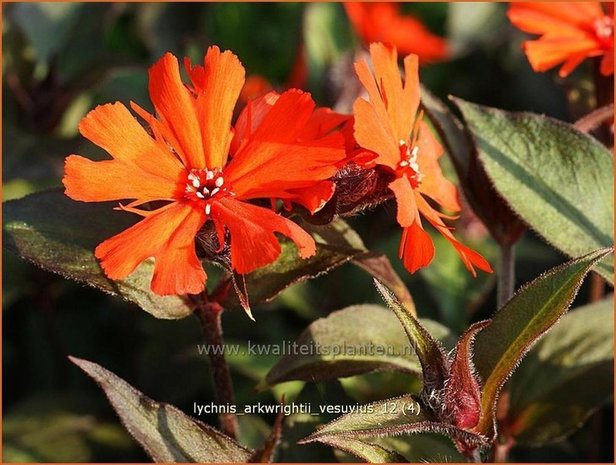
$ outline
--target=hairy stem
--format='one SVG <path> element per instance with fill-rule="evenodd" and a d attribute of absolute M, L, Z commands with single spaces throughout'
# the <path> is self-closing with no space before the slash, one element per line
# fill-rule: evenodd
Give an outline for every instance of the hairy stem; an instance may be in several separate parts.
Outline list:
<path fill-rule="evenodd" d="M 222 306 L 216 302 L 200 301 L 195 312 L 200 320 L 205 340 L 210 347 L 208 351 L 210 362 L 215 399 L 216 404 L 225 406 L 234 404 L 234 392 L 229 367 L 226 361 L 224 353 L 224 344 L 221 320 L 221 316 L 224 310 Z M 237 419 L 234 413 L 220 413 L 219 418 L 222 431 L 230 437 L 235 439 L 237 435 Z"/>
<path fill-rule="evenodd" d="M 513 295 L 515 282 L 515 263 L 514 244 L 503 244 L 500 246 L 501 256 L 497 279 L 497 308 L 501 308 Z"/>

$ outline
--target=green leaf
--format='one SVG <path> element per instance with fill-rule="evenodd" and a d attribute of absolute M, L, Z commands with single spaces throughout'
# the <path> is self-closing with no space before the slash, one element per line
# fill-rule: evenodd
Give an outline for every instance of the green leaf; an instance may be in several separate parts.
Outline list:
<path fill-rule="evenodd" d="M 577 130 L 572 126 L 548 117 L 527 113 L 512 113 L 482 106 L 456 99 L 456 103 L 463 113 L 478 148 L 478 154 L 488 176 L 498 191 L 526 223 L 553 246 L 572 257 L 577 257 L 603 247 L 610 247 L 614 242 L 613 232 L 614 224 L 614 163 L 612 153 L 592 137 Z M 596 269 L 613 284 L 614 271 L 612 260 L 603 260 Z"/>
<path fill-rule="evenodd" d="M 157 318 L 170 319 L 182 318 L 192 313 L 191 308 L 178 296 L 161 297 L 151 292 L 150 283 L 154 264 L 151 259 L 143 263 L 124 281 L 112 281 L 106 277 L 94 255 L 94 250 L 99 243 L 129 227 L 137 219 L 133 215 L 113 210 L 114 204 L 110 203 L 96 204 L 72 201 L 59 190 L 50 190 L 3 203 L 3 246 L 12 252 L 44 269 L 91 286 L 134 303 Z"/>
<path fill-rule="evenodd" d="M 512 425 L 511 432 L 517 443 L 541 445 L 559 440 L 578 429 L 591 414 L 613 396 L 614 389 L 613 380 L 614 321 L 613 296 L 602 301 L 573 310 L 562 318 L 554 327 L 529 353 L 512 378 L 510 388 L 510 404 L 507 422 Z"/>
<path fill-rule="evenodd" d="M 156 402 L 142 394 L 116 375 L 96 364 L 85 360 L 69 357 L 72 361 L 96 381 L 103 390 L 125 427 L 153 459 L 157 462 L 245 462 L 252 452 L 244 448 L 227 436 L 213 428 L 189 417 L 171 405 Z"/>
<path fill-rule="evenodd" d="M 418 357 L 422 369 L 423 379 L 423 384 L 421 396 L 425 401 L 432 398 L 434 393 L 438 393 L 444 386 L 445 381 L 448 376 L 448 363 L 442 345 L 433 338 L 430 334 L 419 322 L 407 308 L 399 302 L 391 291 L 377 280 L 374 280 L 377 289 L 387 304 L 393 311 L 400 321 L 405 332 Z"/>
<path fill-rule="evenodd" d="M 359 406 L 352 412 L 342 416 L 320 428 L 311 435 L 304 439 L 299 443 L 321 442 L 328 443 L 348 438 L 354 439 L 384 437 L 426 432 L 437 432 L 459 439 L 463 439 L 468 444 L 484 445 L 484 440 L 481 436 L 441 423 L 436 422 L 430 413 L 412 395 L 398 397 Z"/>
<path fill-rule="evenodd" d="M 295 380 L 316 381 L 346 377 L 378 370 L 392 370 L 414 373 L 421 373 L 421 367 L 398 320 L 392 312 L 383 307 L 375 305 L 356 305 L 335 312 L 310 324 L 295 342 L 297 349 L 291 354 L 287 354 L 270 370 L 265 379 L 265 385 L 269 386 L 286 381 Z M 436 338 L 445 339 L 450 334 L 447 328 L 430 320 L 422 321 Z"/>
<path fill-rule="evenodd" d="M 602 249 L 573 260 L 551 270 L 522 287 L 511 300 L 494 315 L 492 323 L 478 334 L 475 344 L 475 365 L 482 380 L 482 410 L 480 420 L 476 430 L 481 433 L 491 436 L 494 432 L 494 420 L 496 405 L 501 388 L 529 349 L 541 335 L 550 329 L 567 310 L 580 287 L 585 276 L 596 263 L 610 253 L 612 249 Z"/>

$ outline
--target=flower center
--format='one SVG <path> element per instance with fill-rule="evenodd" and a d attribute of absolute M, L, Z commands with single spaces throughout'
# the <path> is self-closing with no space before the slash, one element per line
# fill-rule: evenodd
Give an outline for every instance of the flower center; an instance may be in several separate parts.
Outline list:
<path fill-rule="evenodd" d="M 225 183 L 221 169 L 208 170 L 210 169 L 191 169 L 187 176 L 187 181 L 185 189 L 185 198 L 192 200 L 196 200 L 205 202 L 205 214 L 210 215 L 212 200 L 216 197 L 220 198 L 228 196 L 233 194 Z"/>
<path fill-rule="evenodd" d="M 415 145 L 411 147 L 403 140 L 399 140 L 401 161 L 398 163 L 398 167 L 396 171 L 399 175 L 406 174 L 410 181 L 413 188 L 417 188 L 420 184 L 423 178 L 423 174 L 420 171 L 418 161 L 419 147 Z"/>
<path fill-rule="evenodd" d="M 597 36 L 602 39 L 608 39 L 613 36 L 614 28 L 614 23 L 612 18 L 608 16 L 604 16 L 596 20 L 595 20 L 593 25 Z"/>

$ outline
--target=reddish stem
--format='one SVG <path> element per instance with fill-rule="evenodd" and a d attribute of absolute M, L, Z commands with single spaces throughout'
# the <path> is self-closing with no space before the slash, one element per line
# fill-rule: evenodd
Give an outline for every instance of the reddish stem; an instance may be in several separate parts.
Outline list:
<path fill-rule="evenodd" d="M 204 299 L 199 302 L 195 312 L 200 320 L 206 343 L 210 345 L 208 352 L 210 363 L 215 397 L 215 401 L 218 405 L 225 406 L 234 404 L 234 392 L 229 367 L 225 359 L 223 333 L 221 321 L 221 316 L 224 310 L 222 306 L 216 302 L 210 302 Z M 237 419 L 234 413 L 221 413 L 219 416 L 222 431 L 229 436 L 235 439 L 237 435 Z"/>

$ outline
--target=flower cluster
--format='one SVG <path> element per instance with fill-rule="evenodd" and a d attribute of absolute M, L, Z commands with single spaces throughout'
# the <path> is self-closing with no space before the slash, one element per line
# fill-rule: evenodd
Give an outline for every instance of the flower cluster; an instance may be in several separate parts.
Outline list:
<path fill-rule="evenodd" d="M 124 279 L 145 259 L 153 257 L 155 262 L 151 287 L 156 294 L 194 294 L 203 291 L 207 277 L 196 250 L 195 237 L 206 227 L 213 229 L 217 250 L 229 249 L 231 269 L 243 275 L 275 261 L 282 250 L 275 233 L 282 234 L 295 243 L 303 259 L 315 254 L 316 246 L 313 237 L 277 209 L 280 202 L 289 210 L 297 204 L 315 215 L 333 196 L 343 171 L 381 170 L 391 179 L 387 186 L 397 201 L 397 219 L 403 230 L 400 255 L 410 273 L 430 263 L 435 252 L 432 242 L 422 225 L 422 216 L 452 243 L 473 275 L 475 267 L 491 272 L 489 264 L 478 254 L 458 242 L 442 219 L 451 218 L 431 207 L 427 197 L 452 213 L 460 210 L 456 187 L 442 175 L 438 160 L 443 151 L 419 113 L 418 57 L 410 54 L 404 61 L 406 80 L 402 83 L 395 49 L 374 43 L 370 48 L 373 70 L 362 60 L 355 66 L 370 99 L 357 98 L 353 115 L 341 115 L 327 108 L 316 108 L 310 94 L 294 88 L 280 94 L 272 92 L 248 102 L 233 122 L 233 117 L 245 80 L 245 71 L 235 54 L 210 47 L 202 65 L 193 66 L 188 59 L 184 64 L 191 82 L 183 83 L 177 59 L 168 52 L 149 70 L 149 92 L 155 115 L 131 102 L 131 109 L 145 122 L 145 128 L 121 102 L 96 107 L 80 122 L 80 134 L 111 154 L 110 160 L 92 161 L 76 154 L 66 158 L 64 183 L 67 195 L 75 200 L 89 202 L 131 200 L 118 208 L 144 217 L 140 222 L 97 246 L 95 253 L 109 279 Z"/>

